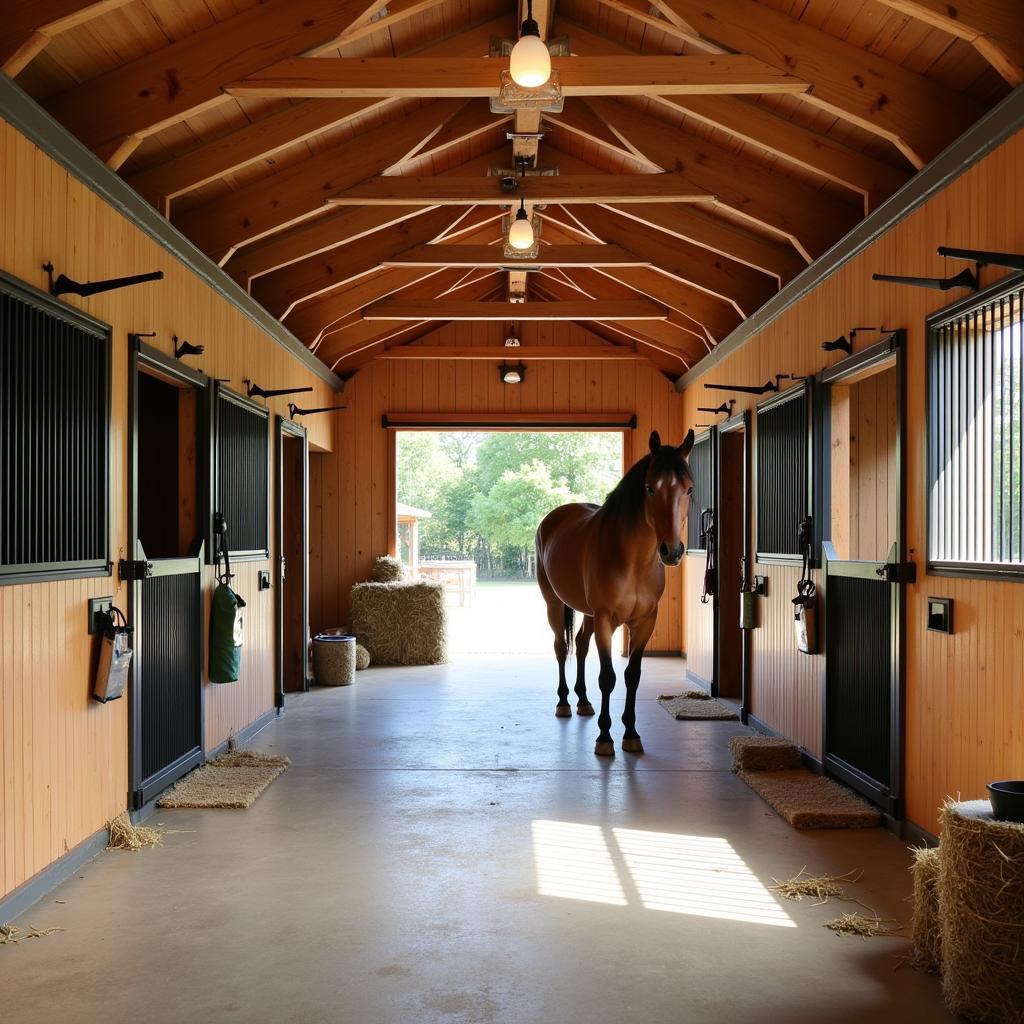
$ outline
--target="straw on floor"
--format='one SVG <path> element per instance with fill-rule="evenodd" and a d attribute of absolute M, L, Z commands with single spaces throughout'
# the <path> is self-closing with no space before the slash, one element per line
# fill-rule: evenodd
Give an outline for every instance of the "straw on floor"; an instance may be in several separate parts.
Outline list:
<path fill-rule="evenodd" d="M 157 806 L 163 808 L 249 808 L 257 798 L 290 764 L 289 758 L 245 750 L 234 750 L 221 755 L 201 766 L 181 780 L 158 800 Z"/>
<path fill-rule="evenodd" d="M 938 883 L 940 859 L 940 848 L 915 848 L 911 870 L 913 885 L 912 951 L 911 964 L 918 969 L 930 973 L 938 973 L 941 964 L 942 948 L 938 901 Z"/>
<path fill-rule="evenodd" d="M 938 880 L 943 994 L 950 1009 L 968 1019 L 1003 1024 L 1020 1024 L 1024 1019 L 1024 824 L 995 820 L 988 799 L 965 802 L 948 801 L 940 814 L 942 828 Z"/>
<path fill-rule="evenodd" d="M 160 831 L 151 827 L 133 824 L 127 811 L 120 815 L 108 822 L 108 849 L 115 849 L 128 850 L 134 852 L 157 845 L 163 839 Z"/>
<path fill-rule="evenodd" d="M 848 828 L 875 827 L 880 821 L 879 813 L 844 787 L 834 781 L 806 770 L 782 770 L 778 771 L 738 771 L 738 776 L 793 827 L 799 829 Z"/>
<path fill-rule="evenodd" d="M 736 720 L 738 717 L 732 708 L 712 697 L 704 691 L 690 690 L 678 695 L 661 695 L 658 699 L 661 706 L 677 720 Z"/>

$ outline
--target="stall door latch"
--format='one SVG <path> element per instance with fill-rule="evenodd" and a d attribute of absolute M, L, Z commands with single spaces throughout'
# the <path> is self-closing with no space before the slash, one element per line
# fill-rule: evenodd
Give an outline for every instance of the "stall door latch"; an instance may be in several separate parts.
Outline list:
<path fill-rule="evenodd" d="M 888 583 L 916 583 L 916 562 L 893 562 L 884 564 L 874 571 Z"/>
<path fill-rule="evenodd" d="M 152 562 L 141 560 L 129 560 L 121 559 L 118 564 L 118 572 L 119 576 L 122 581 L 140 581 L 153 576 L 153 567 Z"/>

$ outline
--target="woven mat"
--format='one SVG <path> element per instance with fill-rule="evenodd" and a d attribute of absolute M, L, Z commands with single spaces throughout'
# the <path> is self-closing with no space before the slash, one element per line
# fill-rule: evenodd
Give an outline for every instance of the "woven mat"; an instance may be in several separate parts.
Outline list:
<path fill-rule="evenodd" d="M 659 697 L 659 704 L 677 720 L 736 720 L 738 716 L 733 709 L 702 691 L 692 690 L 678 695 L 663 695 Z"/>
<path fill-rule="evenodd" d="M 163 808 L 248 808 L 256 799 L 290 764 L 289 758 L 268 755 L 253 751 L 230 751 L 202 765 L 181 780 L 158 799 L 157 806 Z"/>
<path fill-rule="evenodd" d="M 793 827 L 799 829 L 846 828 L 874 827 L 880 823 L 880 813 L 837 782 L 806 770 L 782 770 L 778 771 L 739 771 L 738 776 Z"/>

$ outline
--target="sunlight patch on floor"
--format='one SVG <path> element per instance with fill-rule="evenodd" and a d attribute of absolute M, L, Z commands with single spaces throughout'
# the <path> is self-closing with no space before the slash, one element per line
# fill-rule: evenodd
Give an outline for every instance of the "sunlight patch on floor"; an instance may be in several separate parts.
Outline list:
<path fill-rule="evenodd" d="M 543 820 L 536 820 L 532 823 L 534 854 L 539 895 L 567 898 L 625 906 L 627 902 L 601 827 Z"/>
<path fill-rule="evenodd" d="M 719 837 L 697 836 L 620 828 L 611 829 L 608 835 L 600 826 L 536 819 L 532 824 L 538 895 L 625 906 L 630 905 L 616 859 L 644 909 L 781 927 L 797 927 L 726 839 Z"/>

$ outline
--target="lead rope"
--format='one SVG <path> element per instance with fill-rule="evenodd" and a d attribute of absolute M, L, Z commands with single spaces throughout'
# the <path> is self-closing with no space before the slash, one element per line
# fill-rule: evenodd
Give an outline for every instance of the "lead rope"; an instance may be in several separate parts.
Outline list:
<path fill-rule="evenodd" d="M 700 600 L 702 604 L 707 604 L 715 591 L 715 578 L 716 564 L 714 512 L 711 508 L 702 510 L 701 519 L 701 536 L 706 552 L 705 568 L 702 594 Z"/>

